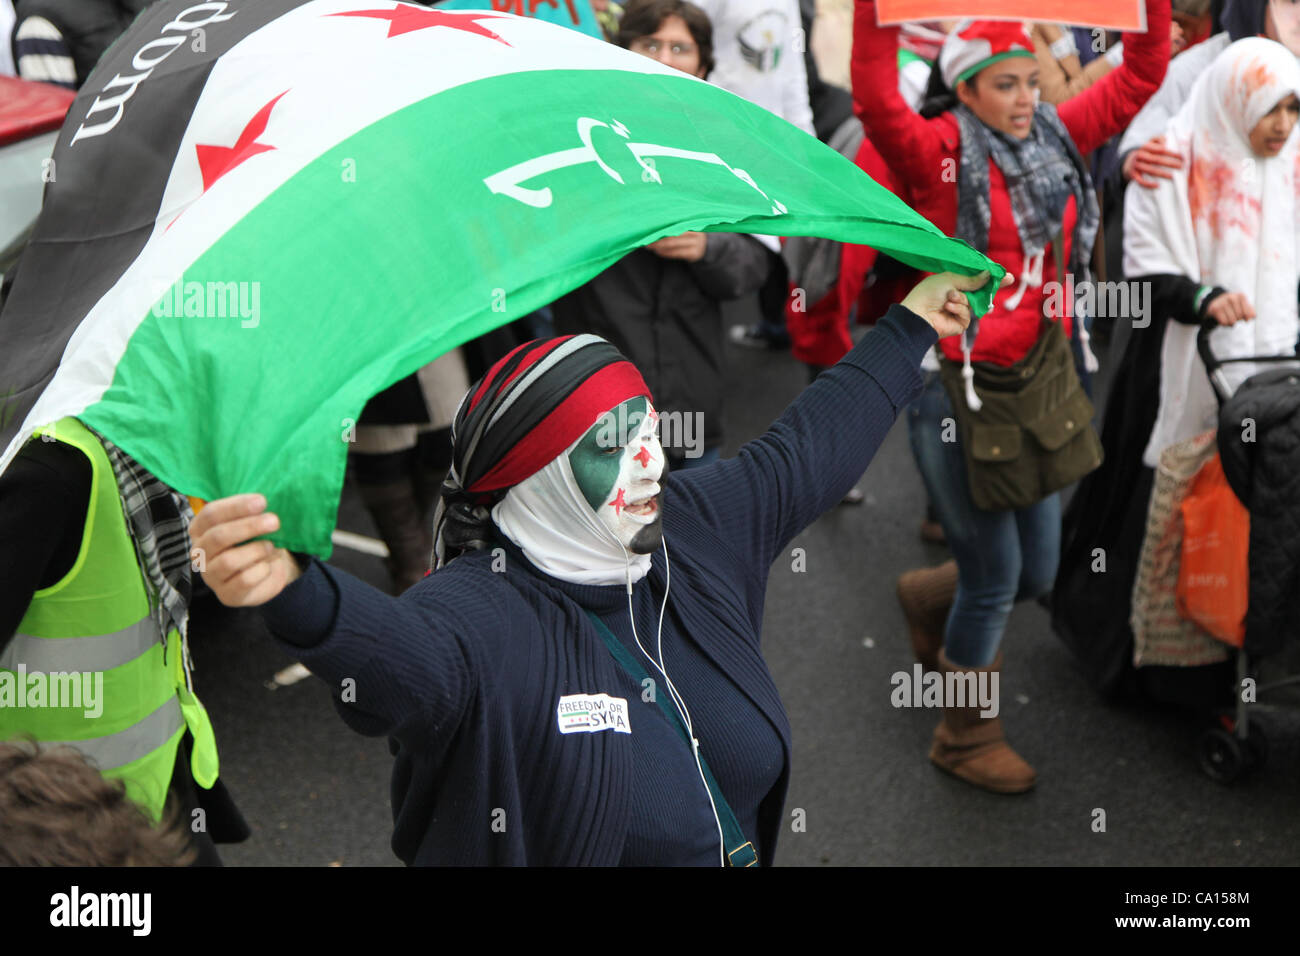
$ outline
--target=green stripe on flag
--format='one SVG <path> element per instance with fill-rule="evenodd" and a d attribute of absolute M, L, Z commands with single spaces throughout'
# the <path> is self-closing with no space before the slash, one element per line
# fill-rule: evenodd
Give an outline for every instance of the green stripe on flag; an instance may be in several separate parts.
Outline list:
<path fill-rule="evenodd" d="M 970 300 L 983 313 L 1003 270 L 964 243 L 950 239 L 834 151 L 766 111 L 715 87 L 683 77 L 575 70 L 522 72 L 468 83 L 412 105 L 363 129 L 299 171 L 184 270 L 180 317 L 170 292 L 134 332 L 104 398 L 81 416 L 179 491 L 209 500 L 243 492 L 262 492 L 283 521 L 276 543 L 328 557 L 351 430 L 366 398 L 452 348 L 552 301 L 650 240 L 692 229 L 816 236 L 867 244 L 926 271 L 992 272 L 995 281 Z M 550 169 L 494 194 L 483 181 L 529 161 Z M 220 202 L 216 189 L 182 213 L 202 217 L 205 203 Z M 540 208 L 510 194 L 536 197 L 549 188 L 550 203 Z"/>

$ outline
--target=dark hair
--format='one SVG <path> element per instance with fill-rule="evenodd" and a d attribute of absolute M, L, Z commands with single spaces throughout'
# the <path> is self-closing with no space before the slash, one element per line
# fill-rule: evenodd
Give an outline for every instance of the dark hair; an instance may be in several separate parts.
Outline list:
<path fill-rule="evenodd" d="M 707 77 L 715 65 L 712 40 L 713 28 L 707 14 L 699 7 L 685 0 L 631 0 L 625 5 L 615 43 L 624 48 L 629 48 L 633 41 L 656 32 L 669 16 L 678 16 L 684 21 L 698 49 L 703 76 Z"/>
<path fill-rule="evenodd" d="M 932 67 L 928 83 L 918 112 L 922 117 L 927 119 L 935 117 L 954 108 L 960 101 L 955 92 L 944 80 L 937 58 Z M 977 89 L 978 70 L 965 81 L 973 92 Z"/>
<path fill-rule="evenodd" d="M 109 866 L 187 866 L 197 855 L 178 817 L 179 811 L 174 799 L 170 801 L 163 821 L 156 828 L 139 806 L 127 798 L 122 781 L 106 779 L 76 751 L 66 747 L 46 750 L 28 741 L 0 744 L 0 865 Z"/>
<path fill-rule="evenodd" d="M 959 101 L 955 93 L 944 80 L 937 57 L 931 70 L 928 82 L 918 111 L 921 117 L 928 119 L 933 118 L 954 108 Z"/>

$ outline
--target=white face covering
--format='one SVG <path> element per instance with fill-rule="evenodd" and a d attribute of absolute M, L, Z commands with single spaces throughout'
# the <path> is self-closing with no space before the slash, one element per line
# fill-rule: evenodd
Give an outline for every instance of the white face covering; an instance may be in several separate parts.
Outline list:
<path fill-rule="evenodd" d="M 631 553 L 628 548 L 636 534 L 659 518 L 658 508 L 643 516 L 626 510 L 659 494 L 664 458 L 655 430 L 657 418 L 652 409 L 642 419 L 633 439 L 621 450 L 618 477 L 595 511 L 585 498 L 574 475 L 569 456 L 581 439 L 529 478 L 511 488 L 491 512 L 496 527 L 519 548 L 538 569 L 557 579 L 585 585 L 605 585 L 639 581 L 649 571 L 651 555 Z"/>

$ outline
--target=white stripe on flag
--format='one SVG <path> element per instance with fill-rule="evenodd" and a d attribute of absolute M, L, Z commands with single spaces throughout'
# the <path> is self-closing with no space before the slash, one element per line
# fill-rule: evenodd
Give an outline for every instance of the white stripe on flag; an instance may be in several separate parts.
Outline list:
<path fill-rule="evenodd" d="M 1 473 L 35 428 L 81 412 L 98 402 L 110 385 L 129 339 L 163 291 L 184 277 L 184 271 L 247 214 L 306 165 L 361 129 L 428 96 L 474 81 L 515 72 L 587 69 L 659 74 L 695 82 L 680 71 L 561 26 L 526 17 L 482 11 L 483 23 L 512 45 L 438 26 L 388 37 L 389 20 L 329 16 L 359 9 L 388 9 L 390 4 L 371 0 L 314 0 L 275 20 L 239 42 L 217 61 L 194 109 L 164 194 L 154 232 L 138 257 L 89 312 L 67 344 L 60 367 L 0 460 Z M 258 141 L 272 146 L 226 173 L 203 195 L 196 145 L 232 146 L 258 110 L 281 94 Z M 456 13 L 473 21 L 475 10 Z"/>

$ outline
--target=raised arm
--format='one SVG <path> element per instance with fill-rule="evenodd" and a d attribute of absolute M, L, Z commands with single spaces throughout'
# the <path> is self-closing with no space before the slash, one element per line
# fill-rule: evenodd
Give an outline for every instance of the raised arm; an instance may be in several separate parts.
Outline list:
<path fill-rule="evenodd" d="M 837 503 L 865 471 L 901 410 L 920 393 L 922 381 L 918 365 L 937 338 L 937 331 L 955 335 L 969 320 L 969 309 L 958 289 L 975 289 L 988 279 L 942 273 L 923 280 L 900 305 L 892 306 L 883 319 L 842 360 L 805 389 L 762 436 L 744 445 L 736 458 L 673 477 L 684 507 L 691 509 L 691 520 L 712 529 L 740 563 L 746 563 L 759 581 L 790 540 Z"/>
<path fill-rule="evenodd" d="M 1121 65 L 1084 91 L 1057 106 L 1059 116 L 1081 153 L 1089 153 L 1123 130 L 1160 86 L 1164 78 L 1170 60 L 1170 0 L 1146 0 L 1147 30 L 1143 33 L 1126 33 L 1123 37 L 1124 57 Z"/>
<path fill-rule="evenodd" d="M 924 119 L 907 104 L 898 90 L 898 28 L 877 26 L 875 0 L 856 0 L 851 69 L 855 112 L 863 122 L 866 135 L 897 176 L 909 184 L 917 182 L 923 185 L 932 181 L 939 174 L 930 160 L 943 150 L 943 136 L 931 121 Z"/>
<path fill-rule="evenodd" d="M 458 607 L 453 587 L 446 596 L 433 587 L 416 588 L 400 599 L 389 596 L 347 574 L 313 559 L 297 559 L 286 550 L 254 537 L 276 531 L 280 523 L 261 495 L 240 495 L 207 503 L 190 526 L 195 558 L 210 589 L 227 606 L 261 606 L 263 617 L 283 648 L 329 685 L 343 718 L 354 730 L 370 735 L 393 735 L 414 723 L 448 733 L 455 729 L 471 695 L 473 678 L 470 649 L 462 637 L 471 630 L 508 628 L 495 603 L 483 601 L 477 619 L 470 622 Z"/>
<path fill-rule="evenodd" d="M 1120 57 L 1100 56 L 1082 66 L 1071 32 L 1055 24 L 1036 24 L 1031 31 L 1040 72 L 1039 86 L 1044 102 L 1059 104 L 1083 92 L 1113 70 Z"/>

